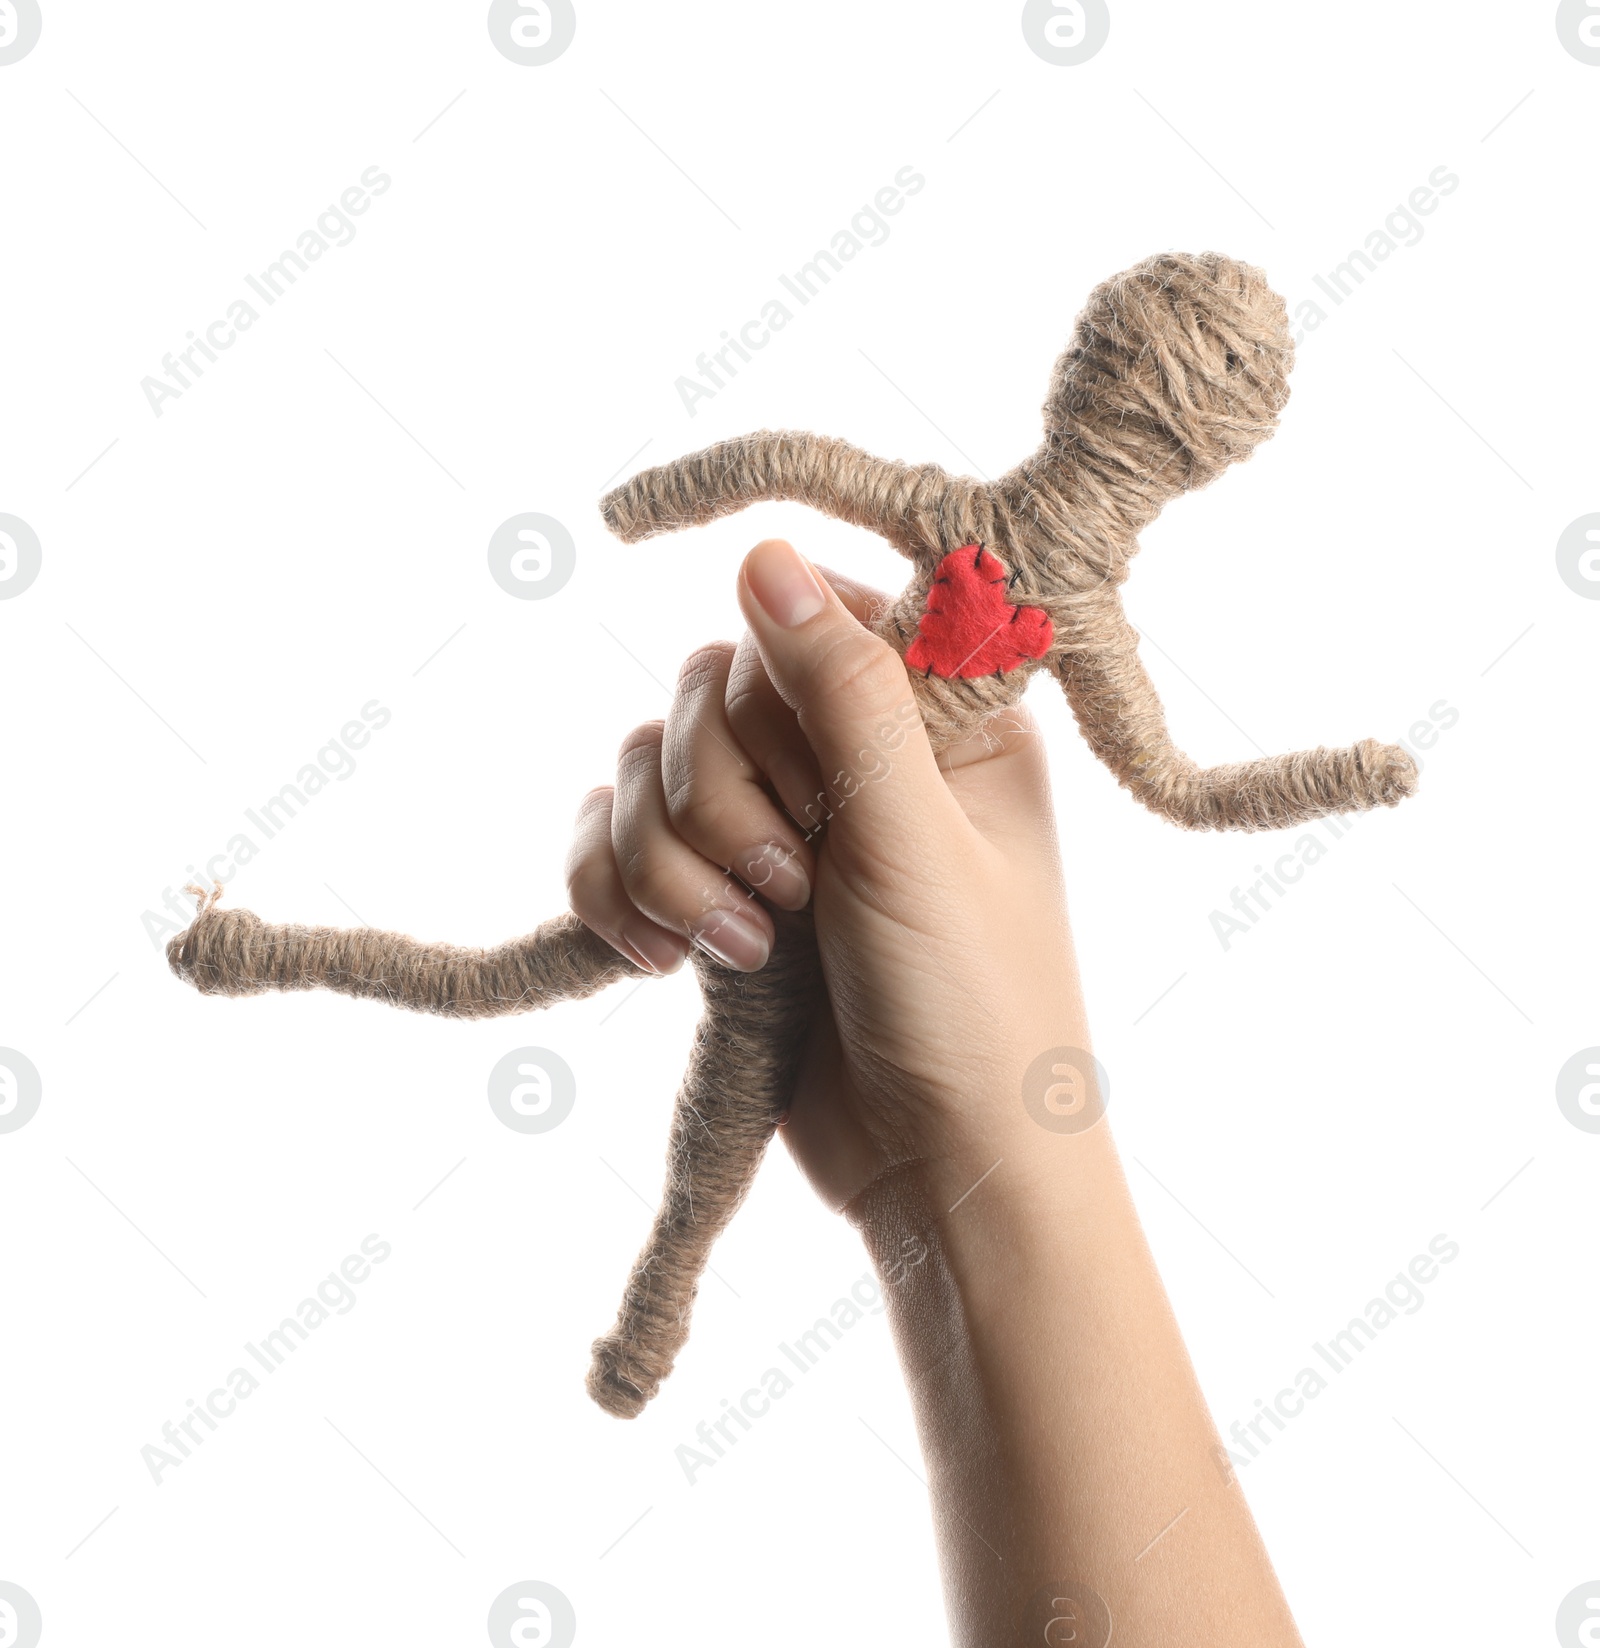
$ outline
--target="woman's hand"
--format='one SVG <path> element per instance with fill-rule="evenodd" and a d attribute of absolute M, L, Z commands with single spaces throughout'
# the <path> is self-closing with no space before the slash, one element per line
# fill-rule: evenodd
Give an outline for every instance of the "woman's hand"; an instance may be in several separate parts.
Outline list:
<path fill-rule="evenodd" d="M 733 966 L 759 967 L 774 936 L 767 907 L 812 907 L 828 994 L 812 1029 L 785 1136 L 796 1158 L 829 1204 L 848 1208 L 879 1270 L 921 1433 L 954 1639 L 965 1647 L 1118 1639 L 1166 1648 L 1290 1648 L 1300 1642 L 1190 1368 L 1104 1122 L 1024 1089 L 1024 1075 L 1088 1047 L 1060 882 L 1044 762 L 1030 721 L 1014 714 L 935 759 L 918 718 L 901 658 L 864 626 L 876 598 L 836 578 L 829 587 L 786 543 L 764 542 L 746 559 L 738 592 L 751 632 L 741 646 L 705 648 L 685 666 L 667 722 L 637 729 L 624 743 L 616 787 L 587 798 L 569 878 L 574 911 L 626 953 L 670 968 L 694 941 Z"/>
<path fill-rule="evenodd" d="M 751 631 L 737 648 L 719 643 L 696 652 L 683 667 L 666 721 L 641 725 L 623 742 L 615 785 L 585 798 L 568 870 L 573 911 L 626 955 L 661 972 L 676 968 L 693 942 L 725 964 L 750 971 L 764 964 L 775 934 L 766 903 L 790 911 L 812 905 L 828 1003 L 814 1025 L 784 1137 L 822 1197 L 841 1208 L 891 1166 L 912 1159 L 938 1165 L 958 1191 L 1001 1154 L 1013 1133 L 1036 1143 L 1039 1132 L 1022 1104 L 1023 1072 L 1050 1047 L 1087 1045 L 1060 880 L 1044 756 L 1031 721 L 1019 711 L 994 719 L 981 735 L 934 758 L 897 653 L 865 627 L 883 596 L 813 570 L 786 542 L 759 544 L 742 568 L 738 595 Z"/>

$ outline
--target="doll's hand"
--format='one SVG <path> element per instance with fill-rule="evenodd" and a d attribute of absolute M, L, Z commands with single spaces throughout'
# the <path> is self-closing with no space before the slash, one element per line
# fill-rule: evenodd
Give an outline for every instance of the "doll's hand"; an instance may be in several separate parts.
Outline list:
<path fill-rule="evenodd" d="M 814 1026 L 784 1137 L 822 1196 L 839 1207 L 897 1162 L 926 1160 L 938 1181 L 964 1187 L 1018 1137 L 1036 1150 L 1041 1134 L 1022 1103 L 1023 1072 L 1046 1048 L 1087 1044 L 1063 900 L 1045 763 L 1031 719 L 1019 711 L 996 718 L 982 735 L 933 757 L 900 657 L 864 625 L 881 598 L 835 577 L 831 588 L 788 544 L 772 540 L 755 548 L 740 573 L 739 598 L 752 632 L 739 647 L 708 646 L 685 664 L 667 721 L 639 727 L 623 742 L 616 787 L 586 797 L 568 870 L 573 911 L 631 958 L 665 971 L 680 964 L 691 940 L 726 964 L 749 971 L 764 964 L 774 933 L 763 899 L 785 910 L 812 905 L 829 1000 Z"/>

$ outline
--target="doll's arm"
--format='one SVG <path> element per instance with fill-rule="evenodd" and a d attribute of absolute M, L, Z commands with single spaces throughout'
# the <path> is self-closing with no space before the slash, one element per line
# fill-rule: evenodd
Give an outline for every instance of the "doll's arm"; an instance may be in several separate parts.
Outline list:
<path fill-rule="evenodd" d="M 370 928 L 348 929 L 268 924 L 246 909 L 218 907 L 218 887 L 203 896 L 193 924 L 166 946 L 170 968 L 203 994 L 252 995 L 273 991 L 324 989 L 447 1017 L 480 1018 L 517 1013 L 587 996 L 623 978 L 644 973 L 570 914 L 551 919 L 527 936 L 487 950 L 427 942 Z"/>
<path fill-rule="evenodd" d="M 805 433 L 764 431 L 717 444 L 663 466 L 645 470 L 606 495 L 600 506 L 609 528 L 627 543 L 668 531 L 706 523 L 760 501 L 781 500 L 801 502 L 844 521 L 873 530 L 914 560 L 933 553 L 929 546 L 987 539 L 993 521 L 986 489 L 978 482 L 950 476 L 936 464 L 913 466 L 872 456 L 842 440 Z"/>
<path fill-rule="evenodd" d="M 1138 635 L 1126 619 L 1115 587 L 1106 586 L 1057 606 L 1057 635 L 1065 646 L 1053 662 L 1080 728 L 1097 755 L 1144 805 L 1185 828 L 1268 830 L 1336 813 L 1396 804 L 1416 788 L 1417 768 L 1406 750 L 1369 739 L 1347 748 L 1321 748 L 1203 769 L 1173 745 L 1159 699 L 1138 655 Z"/>

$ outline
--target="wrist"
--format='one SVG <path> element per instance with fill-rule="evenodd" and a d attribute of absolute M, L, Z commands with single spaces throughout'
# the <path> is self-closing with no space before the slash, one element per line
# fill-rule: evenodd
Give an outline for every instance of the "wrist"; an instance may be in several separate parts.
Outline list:
<path fill-rule="evenodd" d="M 1047 1230 L 1059 1221 L 1078 1177 L 1101 1172 L 1108 1157 L 1107 1077 L 1087 1046 L 1088 1036 L 1081 1020 L 1050 1023 L 1031 1016 L 1024 1024 L 999 1025 L 983 1045 L 952 1049 L 938 1061 L 940 1076 L 882 1096 L 870 1105 L 880 1125 L 870 1126 L 887 1167 L 856 1199 L 859 1208 L 850 1214 L 872 1245 L 870 1226 L 884 1222 L 896 1228 L 908 1221 L 929 1224 L 953 1217 L 970 1206 L 1008 1217 L 1025 1231 Z"/>
<path fill-rule="evenodd" d="M 966 1320 L 979 1319 L 1035 1288 L 1048 1288 L 1050 1275 L 1126 1205 L 1126 1187 L 1107 1125 L 1103 1122 L 1070 1137 L 1044 1133 L 1031 1125 L 969 1133 L 939 1151 L 902 1159 L 882 1172 L 842 1210 L 860 1233 L 892 1310 L 929 1308 L 928 1290 L 936 1285 L 952 1295 Z"/>

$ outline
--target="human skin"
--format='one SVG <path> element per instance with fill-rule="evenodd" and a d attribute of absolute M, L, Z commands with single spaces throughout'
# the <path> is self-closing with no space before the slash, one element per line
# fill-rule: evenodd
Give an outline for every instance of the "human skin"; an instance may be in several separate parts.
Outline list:
<path fill-rule="evenodd" d="M 814 569 L 785 542 L 764 541 L 744 561 L 738 591 L 749 634 L 696 652 L 684 666 L 666 722 L 640 726 L 623 742 L 615 787 L 593 791 L 582 805 L 567 875 L 573 912 L 625 954 L 661 972 L 680 966 L 692 942 L 744 971 L 763 965 L 775 934 L 768 908 L 811 909 L 826 983 L 782 1136 L 820 1197 L 859 1228 L 882 1282 L 928 1469 L 952 1641 L 966 1645 L 1133 1643 L 1145 1648 L 1286 1648 L 1301 1641 L 1210 1418 L 1138 1220 L 1106 1121 L 1081 1089 L 1040 1109 L 1040 1056 L 1091 1045 L 1068 921 L 1044 752 L 1027 713 L 1013 710 L 936 758 L 918 720 L 902 660 L 863 624 L 880 596 Z"/>

